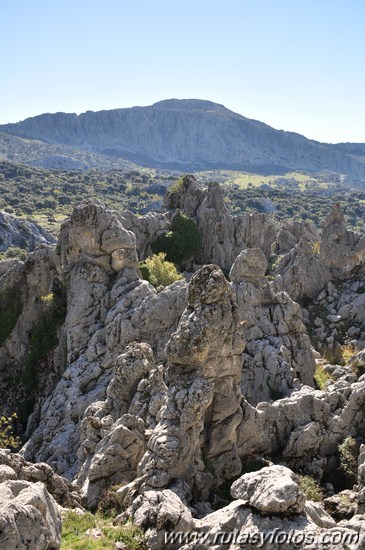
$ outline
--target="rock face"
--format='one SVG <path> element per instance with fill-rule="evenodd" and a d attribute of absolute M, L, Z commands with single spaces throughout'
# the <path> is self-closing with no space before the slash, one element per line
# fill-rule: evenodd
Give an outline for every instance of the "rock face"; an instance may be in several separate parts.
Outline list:
<path fill-rule="evenodd" d="M 305 497 L 299 487 L 299 479 L 292 471 L 285 467 L 281 466 L 271 466 L 262 469 L 258 472 L 249 473 L 242 476 L 231 485 L 231 493 L 234 498 L 244 500 L 250 506 L 261 512 L 277 514 L 280 513 L 299 513 L 303 512 L 305 505 Z"/>
<path fill-rule="evenodd" d="M 303 236 L 296 245 L 286 254 L 281 259 L 275 271 L 277 275 L 274 285 L 275 289 L 281 291 L 285 289 L 294 300 L 300 300 L 317 295 L 331 279 L 331 271 L 323 264 L 313 248 L 313 242 Z"/>
<path fill-rule="evenodd" d="M 300 308 L 285 292 L 275 293 L 265 277 L 267 262 L 263 253 L 260 249 L 251 248 L 243 251 L 236 258 L 229 275 L 235 289 L 241 317 L 244 321 L 243 329 L 247 344 L 243 355 L 244 365 L 241 377 L 241 392 L 250 403 L 255 405 L 261 401 L 275 400 L 289 394 L 301 382 L 312 387 L 315 364 L 309 339 L 306 333 Z"/>
<path fill-rule="evenodd" d="M 326 267 L 303 226 L 290 233 L 299 240 L 282 258 L 274 281 L 267 278 L 268 257 L 280 241 L 267 216 L 228 216 L 218 187 L 203 187 L 189 175 L 166 198 L 166 213 L 137 217 L 130 213 L 111 211 L 99 203 L 88 202 L 77 207 L 62 229 L 56 249 L 43 244 L 23 262 L 9 262 L 0 279 L 2 306 L 0 360 L 1 413 L 12 414 L 29 394 L 35 399 L 27 425 L 20 423 L 27 440 L 18 455 L 0 451 L 0 478 L 6 529 L 13 529 L 15 500 L 35 491 L 38 496 L 21 506 L 24 530 L 34 526 L 39 548 L 57 548 L 57 520 L 49 493 L 62 507 L 80 507 L 80 496 L 84 505 L 97 507 L 108 490 L 127 508 L 121 519 L 132 519 L 146 531 L 149 548 L 181 548 L 182 542 L 166 542 L 166 537 L 179 531 L 195 538 L 183 540 L 185 549 L 228 547 L 221 537 L 234 529 L 267 537 L 277 528 L 288 538 L 290 533 L 322 535 L 336 529 L 344 535 L 359 535 L 364 504 L 364 448 L 360 447 L 358 488 L 335 496 L 341 485 L 339 445 L 350 435 L 360 444 L 364 442 L 365 356 L 365 281 L 361 256 L 352 256 L 362 248 L 361 239 L 354 244 L 344 231 L 336 210 L 322 237 L 323 251 L 328 251 Z M 177 208 L 193 217 L 202 232 L 203 246 L 189 267 L 188 281 L 178 281 L 159 292 L 140 276 L 138 260 L 149 254 L 152 239 L 168 229 Z M 295 471 L 319 480 L 331 479 L 332 486 L 325 487 L 332 519 L 321 505 L 305 501 Z M 332 224 L 346 263 L 329 255 Z M 322 390 L 314 388 L 315 361 L 330 378 Z M 344 343 L 352 358 L 329 364 L 324 353 L 343 351 Z M 294 548 L 290 537 L 282 543 L 265 538 L 262 548 Z M 52 324 L 52 346 L 36 348 L 48 331 Z M 363 540 L 347 541 L 349 548 L 362 548 Z M 253 462 L 267 466 L 253 473 Z M 292 297 L 307 301 L 305 310 Z M 34 374 L 33 384 L 27 395 L 30 373 Z M 37 507 L 41 498 L 50 511 Z M 281 466 L 273 466 L 274 457 L 280 458 Z M 342 506 L 344 497 L 351 501 L 351 506 Z M 62 316 L 56 310 L 62 297 Z M 229 490 L 236 501 L 227 501 Z"/>
<path fill-rule="evenodd" d="M 124 227 L 122 217 L 97 204 L 86 204 L 76 210 L 70 220 L 63 226 L 57 249 L 57 256 L 61 270 L 68 281 L 67 312 L 62 330 L 67 343 L 66 369 L 62 372 L 54 391 L 40 402 L 40 423 L 23 450 L 26 459 L 46 462 L 52 465 L 58 473 L 72 478 L 77 470 L 77 455 L 81 425 L 86 409 L 93 403 L 105 399 L 107 387 L 113 376 L 117 359 L 129 343 L 138 340 L 150 343 L 159 360 L 166 343 L 178 320 L 177 316 L 185 307 L 186 283 L 178 282 L 159 294 L 147 282 L 140 279 L 134 234 Z"/>
<path fill-rule="evenodd" d="M 194 258 L 194 262 L 199 265 L 210 263 L 218 264 L 223 270 L 229 271 L 237 255 L 244 249 L 252 247 L 259 247 L 268 258 L 271 253 L 271 247 L 276 238 L 276 230 L 268 215 L 256 213 L 239 215 L 232 218 L 224 202 L 224 196 L 218 184 L 211 184 L 207 187 L 201 186 L 193 175 L 184 177 L 177 189 L 170 191 L 165 198 L 164 206 L 167 211 L 172 212 L 176 209 L 180 210 L 196 222 L 202 235 L 203 245 Z"/>
<path fill-rule="evenodd" d="M 25 481 L 31 483 L 39 482 L 45 485 L 46 489 L 61 506 L 67 508 L 81 508 L 80 502 L 81 498 L 76 487 L 65 479 L 57 475 L 48 464 L 42 463 L 33 463 L 25 461 L 21 455 L 12 453 L 8 450 L 0 449 L 0 482 L 11 480 Z"/>
<path fill-rule="evenodd" d="M 61 528 L 61 519 L 57 504 L 41 482 L 32 483 L 14 480 L 2 482 L 0 486 L 0 545 L 3 550 L 26 550 L 30 548 L 37 550 L 56 550 L 60 548 Z"/>
<path fill-rule="evenodd" d="M 301 238 L 305 238 L 308 242 L 317 243 L 320 239 L 318 232 L 311 222 L 301 222 L 295 221 L 293 222 L 285 222 L 278 232 L 277 239 L 273 246 L 273 251 L 277 254 L 286 254 L 298 243 Z"/>
<path fill-rule="evenodd" d="M 161 412 L 160 419 L 148 442 L 147 450 L 138 467 L 137 473 L 146 489 L 167 488 L 173 480 L 181 480 L 190 492 L 207 496 L 207 489 L 214 481 L 219 483 L 239 473 L 241 468 L 236 442 L 237 438 L 236 431 L 241 419 L 239 379 L 241 370 L 241 354 L 244 344 L 239 329 L 239 318 L 233 292 L 220 269 L 213 265 L 207 265 L 194 275 L 189 286 L 188 305 L 181 318 L 177 330 L 171 337 L 166 347 L 168 366 L 167 380 L 168 390 L 165 405 Z M 207 472 L 204 465 L 204 458 L 211 463 L 211 473 Z"/>
<path fill-rule="evenodd" d="M 57 241 L 54 237 L 37 224 L 27 220 L 19 219 L 5 212 L 0 212 L 0 252 L 4 252 L 10 247 L 18 247 L 32 252 L 38 244 L 53 244 Z"/>
<path fill-rule="evenodd" d="M 260 122 L 248 119 L 227 109 L 223 106 L 209 101 L 172 99 L 159 102 L 151 106 L 95 112 L 89 111 L 80 115 L 61 113 L 40 115 L 15 124 L 0 125 L 1 131 L 94 151 L 106 154 L 110 153 L 149 166 L 172 167 L 182 169 L 200 169 L 219 168 L 248 169 L 253 166 L 270 166 L 310 170 L 328 170 L 363 178 L 365 173 L 364 165 L 361 160 L 345 151 L 311 141 L 300 135 L 276 130 Z"/>
<path fill-rule="evenodd" d="M 347 230 L 343 214 L 338 203 L 333 208 L 330 214 L 324 223 L 322 234 L 320 254 L 320 259 L 323 265 L 333 270 L 336 275 L 342 279 L 351 274 L 356 267 L 363 266 L 365 262 L 365 237 L 359 233 Z M 339 266 L 339 257 L 341 261 Z"/>

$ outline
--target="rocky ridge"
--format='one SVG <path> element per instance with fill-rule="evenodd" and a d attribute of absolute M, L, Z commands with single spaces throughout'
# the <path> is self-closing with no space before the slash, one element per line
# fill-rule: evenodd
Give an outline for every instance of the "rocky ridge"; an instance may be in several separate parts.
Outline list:
<path fill-rule="evenodd" d="M 79 115 L 66 113 L 44 114 L 13 124 L 0 125 L 0 131 L 12 135 L 95 152 L 108 158 L 129 160 L 142 165 L 188 170 L 219 168 L 246 169 L 278 169 L 329 170 L 364 180 L 365 166 L 360 156 L 352 150 L 312 141 L 298 134 L 274 129 L 263 123 L 243 117 L 216 103 L 196 99 L 182 100 L 172 99 L 158 102 L 152 106 L 94 112 L 88 111 Z M 75 164 L 75 152 L 70 151 L 71 160 Z M 57 163 L 66 161 L 56 158 Z M 55 163 L 52 157 L 48 162 Z"/>
<path fill-rule="evenodd" d="M 19 287 L 21 310 L 0 349 L 2 413 L 11 414 L 31 392 L 33 401 L 27 424 L 21 419 L 28 438 L 19 455 L 0 452 L 1 496 L 0 517 L 6 533 L 12 532 L 14 522 L 7 511 L 12 500 L 35 489 L 29 502 L 48 501 L 49 521 L 41 522 L 37 505 L 25 512 L 23 533 L 32 521 L 40 531 L 41 549 L 59 547 L 59 506 L 95 508 L 111 486 L 117 486 L 116 497 L 124 511 L 115 521 L 131 519 L 146 532 L 147 548 L 165 548 L 166 537 L 177 532 L 189 533 L 183 548 L 237 548 L 237 541 L 224 542 L 224 533 L 241 532 L 266 537 L 264 548 L 293 548 L 290 534 L 308 538 L 308 548 L 317 548 L 314 538 L 337 532 L 347 539 L 349 548 L 362 548 L 364 448 L 358 449 L 359 475 L 357 486 L 349 488 L 353 505 L 345 520 L 338 510 L 329 515 L 322 504 L 311 502 L 302 491 L 296 473 L 310 475 L 324 485 L 327 497 L 344 487 L 333 487 L 333 473 L 339 469 L 338 445 L 351 435 L 359 447 L 363 442 L 365 382 L 363 378 L 365 315 L 363 304 L 364 238 L 347 230 L 338 207 L 331 214 L 319 236 L 306 224 L 277 231 L 265 215 L 244 215 L 232 218 L 227 211 L 218 185 L 202 186 L 190 175 L 165 198 L 165 213 L 137 217 L 127 212 L 108 211 L 102 204 L 91 202 L 78 206 L 62 228 L 57 247 L 41 246 L 24 261 L 10 266 L 0 279 L 0 292 L 5 294 Z M 159 292 L 140 277 L 139 261 L 150 254 L 151 241 L 170 228 L 175 211 L 182 211 L 195 221 L 202 235 L 202 247 L 189 264 L 188 281 L 179 281 Z M 33 366 L 36 382 L 30 390 L 23 372 L 34 353 L 35 335 L 44 316 L 50 322 L 56 297 L 64 297 L 62 316 L 56 318 L 54 345 Z M 349 364 L 331 363 L 327 358 L 346 344 L 353 351 Z M 317 388 L 314 378 L 317 363 L 332 377 L 323 389 Z M 277 253 L 283 256 L 269 279 L 268 262 Z M 283 545 L 268 538 L 277 529 L 289 539 Z M 264 468 L 247 473 L 254 458 Z M 181 542 L 170 540 L 171 548 L 181 548 Z M 231 496 L 219 496 L 224 487 Z M 67 497 L 60 501 L 60 487 Z M 343 547 L 334 542 L 329 548 Z"/>

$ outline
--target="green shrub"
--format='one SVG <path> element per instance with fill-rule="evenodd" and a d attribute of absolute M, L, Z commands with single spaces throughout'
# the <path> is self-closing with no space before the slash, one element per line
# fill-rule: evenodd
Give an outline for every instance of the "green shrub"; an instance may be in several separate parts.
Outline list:
<path fill-rule="evenodd" d="M 182 213 L 177 213 L 173 219 L 171 226 L 171 230 L 158 237 L 151 245 L 152 250 L 154 254 L 164 252 L 168 261 L 178 264 L 181 264 L 191 259 L 202 246 L 202 239 L 200 231 L 195 222 Z"/>
<path fill-rule="evenodd" d="M 317 363 L 316 368 L 314 375 L 314 379 L 316 388 L 322 390 L 325 388 L 326 384 L 329 380 L 332 380 L 331 376 L 325 371 L 322 365 L 318 364 Z"/>
<path fill-rule="evenodd" d="M 33 329 L 31 334 L 29 351 L 25 361 L 21 383 L 29 391 L 33 390 L 37 384 L 37 369 L 41 363 L 47 361 L 49 352 L 57 345 L 58 337 L 58 330 L 64 321 L 66 310 L 66 296 L 63 289 L 56 293 L 52 293 L 42 298 L 45 309 L 38 322 Z"/>
<path fill-rule="evenodd" d="M 11 417 L 7 417 L 3 416 L 0 417 L 0 449 L 7 449 L 16 450 L 20 446 L 20 442 L 18 437 L 14 435 L 14 423 L 18 417 L 15 412 Z"/>
<path fill-rule="evenodd" d="M 144 278 L 159 290 L 161 290 L 167 286 L 183 278 L 181 274 L 177 270 L 174 264 L 165 260 L 166 254 L 161 252 L 148 258 L 142 263 L 140 265 L 140 269 Z"/>
<path fill-rule="evenodd" d="M 320 245 L 321 245 L 320 241 L 316 241 L 312 243 L 312 251 L 313 255 L 314 255 L 318 256 L 320 253 Z"/>
<path fill-rule="evenodd" d="M 357 442 L 353 437 L 349 436 L 344 439 L 344 440 L 338 447 L 340 462 L 340 469 L 344 475 L 346 480 L 351 487 L 356 482 L 357 478 L 357 471 L 358 467 L 357 464 L 358 450 L 359 450 Z"/>
<path fill-rule="evenodd" d="M 313 500 L 311 501 L 319 502 L 323 500 L 323 491 L 319 484 L 316 480 L 309 476 L 303 475 L 299 475 L 299 482 L 300 488 L 308 500 Z"/>
<path fill-rule="evenodd" d="M 115 550 L 115 542 L 121 542 L 127 545 L 128 549 L 133 550 L 142 550 L 146 549 L 143 531 L 132 524 L 128 524 L 116 526 L 112 524 L 111 520 L 88 512 L 81 515 L 72 510 L 65 513 L 63 518 L 62 529 L 61 550 Z M 98 529 L 103 533 L 99 540 L 94 540 L 84 533 L 89 529 L 94 529 Z"/>
<path fill-rule="evenodd" d="M 119 485 L 111 486 L 103 491 L 97 508 L 97 512 L 101 517 L 105 518 L 110 517 L 114 517 L 120 514 L 124 510 L 118 498 L 117 490 L 125 484 L 121 484 Z"/>
<path fill-rule="evenodd" d="M 27 250 L 24 249 L 19 247 L 9 247 L 6 251 L 0 254 L 0 260 L 7 259 L 18 259 L 23 261 L 27 258 L 28 254 Z"/>
<path fill-rule="evenodd" d="M 22 304 L 19 289 L 14 287 L 5 290 L 0 293 L 0 309 L 1 313 L 0 318 L 0 345 L 4 343 L 10 335 L 13 330 L 18 319 L 22 311 Z"/>

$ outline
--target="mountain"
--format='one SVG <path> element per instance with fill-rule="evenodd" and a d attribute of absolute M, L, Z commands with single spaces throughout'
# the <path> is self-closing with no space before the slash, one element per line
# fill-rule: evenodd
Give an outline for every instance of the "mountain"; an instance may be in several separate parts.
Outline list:
<path fill-rule="evenodd" d="M 111 158 L 122 158 L 143 165 L 188 170 L 200 170 L 212 168 L 225 168 L 249 170 L 297 169 L 304 170 L 328 170 L 349 175 L 355 178 L 365 179 L 365 162 L 350 149 L 340 148 L 310 140 L 299 134 L 274 129 L 264 123 L 244 117 L 216 103 L 196 99 L 184 100 L 171 99 L 159 102 L 151 106 L 108 110 L 96 112 L 88 111 L 79 115 L 62 113 L 39 115 L 14 124 L 0 125 L 0 131 L 43 141 L 98 153 Z"/>

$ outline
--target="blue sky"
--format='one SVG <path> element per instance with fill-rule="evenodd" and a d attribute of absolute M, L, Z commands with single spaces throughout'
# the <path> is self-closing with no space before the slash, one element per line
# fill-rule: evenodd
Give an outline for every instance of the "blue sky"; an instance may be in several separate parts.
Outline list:
<path fill-rule="evenodd" d="M 0 101 L 0 123 L 14 122 L 45 112 L 79 112 L 150 104 L 166 98 L 197 98 L 215 101 L 247 117 L 257 119 L 279 129 L 295 131 L 313 139 L 330 142 L 347 141 L 365 142 L 365 41 L 364 37 L 365 5 L 364 0 L 227 0 L 223 1 L 187 0 L 177 2 L 169 0 L 0 0 L 0 54 L 1 66 Z"/>

